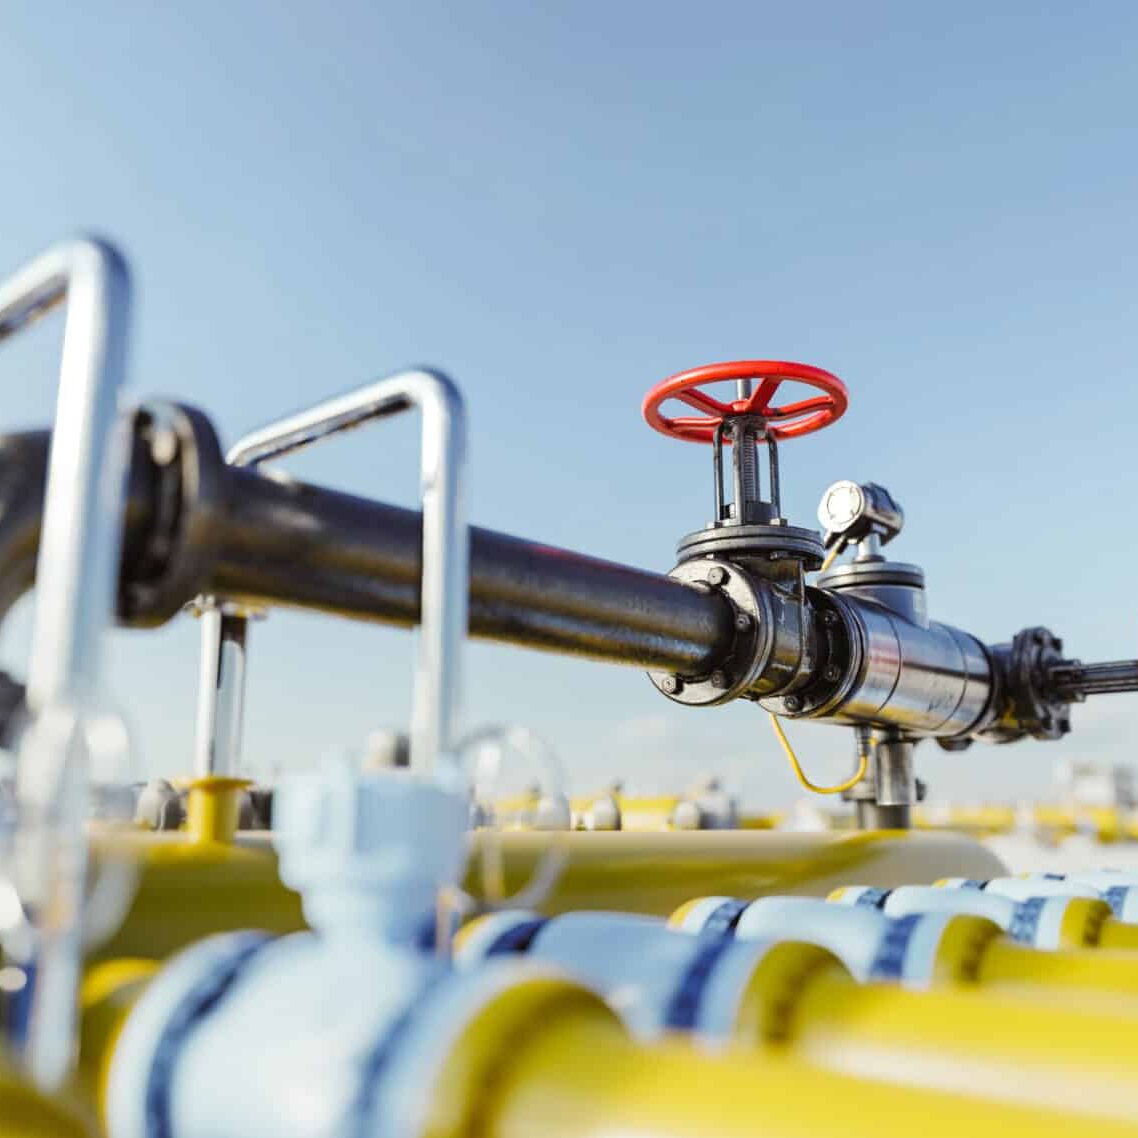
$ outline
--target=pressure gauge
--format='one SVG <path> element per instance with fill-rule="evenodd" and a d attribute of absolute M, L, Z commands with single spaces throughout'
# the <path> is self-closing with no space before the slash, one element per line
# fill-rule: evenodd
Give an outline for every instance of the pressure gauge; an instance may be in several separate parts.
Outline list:
<path fill-rule="evenodd" d="M 902 530 L 904 519 L 903 511 L 884 487 L 874 483 L 860 484 L 850 480 L 842 480 L 831 485 L 823 494 L 818 511 L 819 521 L 826 531 L 825 544 L 830 547 L 839 542 L 844 546 L 852 542 L 860 542 L 872 536 L 877 536 L 884 545 Z"/>

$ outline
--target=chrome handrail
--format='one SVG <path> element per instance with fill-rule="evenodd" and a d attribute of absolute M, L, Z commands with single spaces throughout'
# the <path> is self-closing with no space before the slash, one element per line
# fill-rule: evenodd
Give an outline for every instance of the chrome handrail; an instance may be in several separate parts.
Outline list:
<path fill-rule="evenodd" d="M 469 539 L 465 511 L 466 415 L 461 393 L 448 377 L 434 370 L 416 369 L 375 381 L 245 435 L 226 455 L 231 466 L 257 466 L 373 420 L 416 407 L 422 411 L 420 486 L 422 513 L 421 622 L 412 706 L 410 763 L 414 769 L 429 771 L 439 755 L 454 755 L 457 716 L 460 650 L 467 628 Z M 204 620 L 194 768 L 197 776 L 237 774 L 240 759 L 249 613 L 215 596 L 196 602 Z"/>

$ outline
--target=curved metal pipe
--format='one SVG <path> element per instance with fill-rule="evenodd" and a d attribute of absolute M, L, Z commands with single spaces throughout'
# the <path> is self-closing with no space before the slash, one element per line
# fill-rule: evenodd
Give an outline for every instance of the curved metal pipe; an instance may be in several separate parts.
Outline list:
<path fill-rule="evenodd" d="M 417 368 L 381 379 L 268 425 L 243 437 L 226 455 L 227 465 L 250 469 L 364 424 L 416 407 L 422 412 L 420 486 L 422 509 L 421 580 L 416 579 L 424 604 L 412 705 L 411 764 L 425 771 L 455 747 L 460 652 L 467 625 L 468 544 L 465 512 L 466 418 L 461 394 L 451 380 L 440 372 Z M 223 595 L 203 598 L 202 667 L 199 695 L 195 769 L 198 776 L 235 773 L 239 758 L 243 709 L 248 615 Z"/>
<path fill-rule="evenodd" d="M 102 640 L 114 617 L 114 586 L 122 556 L 123 503 L 129 455 L 128 432 L 118 416 L 118 398 L 124 376 L 130 301 L 130 274 L 118 250 L 98 239 L 82 238 L 52 247 L 0 284 L 0 343 L 54 309 L 66 305 L 54 429 L 49 448 L 35 577 L 38 582 L 26 694 L 29 717 L 19 740 L 17 778 L 21 810 L 29 810 L 33 837 L 23 870 L 34 875 L 41 915 L 25 1060 L 35 1081 L 50 1092 L 63 1085 L 71 1068 L 87 872 L 86 842 L 82 829 L 88 803 L 88 724 L 102 712 L 97 703 Z"/>

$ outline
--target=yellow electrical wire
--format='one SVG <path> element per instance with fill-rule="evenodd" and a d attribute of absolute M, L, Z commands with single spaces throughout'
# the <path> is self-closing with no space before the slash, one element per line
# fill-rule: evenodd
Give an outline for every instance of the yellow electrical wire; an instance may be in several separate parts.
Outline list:
<path fill-rule="evenodd" d="M 833 547 L 825 557 L 817 572 L 822 573 L 829 569 L 843 548 L 840 542 Z"/>
<path fill-rule="evenodd" d="M 819 794 L 827 795 L 839 793 L 851 788 L 864 777 L 868 764 L 868 748 L 860 748 L 858 768 L 852 777 L 839 784 L 827 787 L 820 786 L 814 783 L 806 776 L 777 716 L 773 713 L 768 713 L 772 727 L 800 784 L 806 789 Z"/>

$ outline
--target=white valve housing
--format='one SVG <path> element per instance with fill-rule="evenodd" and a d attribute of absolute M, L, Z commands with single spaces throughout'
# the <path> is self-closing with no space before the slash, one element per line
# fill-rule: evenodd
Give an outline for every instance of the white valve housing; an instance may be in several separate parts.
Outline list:
<path fill-rule="evenodd" d="M 458 882 L 465 862 L 469 802 L 449 764 L 439 763 L 440 774 L 428 779 L 409 770 L 362 771 L 349 756 L 340 756 L 313 772 L 293 775 L 281 781 L 274 806 L 275 838 L 282 880 L 302 895 L 305 917 L 313 928 L 327 935 L 358 931 L 363 927 L 396 940 L 412 939 L 434 912 L 439 887 Z"/>

